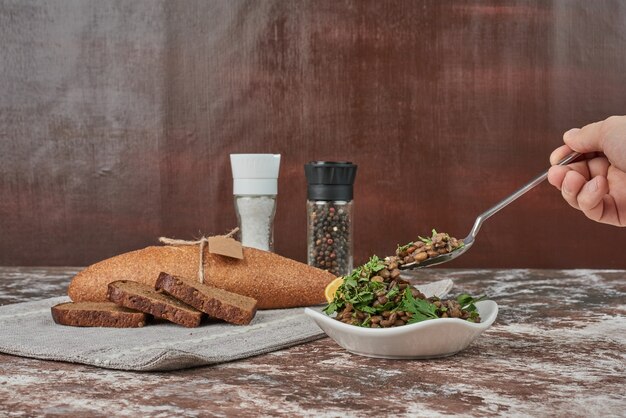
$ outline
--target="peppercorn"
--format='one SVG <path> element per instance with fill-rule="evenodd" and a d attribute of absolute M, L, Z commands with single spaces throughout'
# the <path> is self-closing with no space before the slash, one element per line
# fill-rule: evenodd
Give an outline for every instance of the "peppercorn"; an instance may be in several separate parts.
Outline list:
<path fill-rule="evenodd" d="M 344 275 L 348 274 L 351 267 L 351 256 L 348 251 L 351 238 L 348 233 L 351 221 L 348 211 L 344 210 L 340 205 L 334 202 L 327 202 L 321 201 L 310 205 L 310 232 L 312 239 L 309 245 L 309 262 L 312 266 L 324 269 L 336 275 Z"/>

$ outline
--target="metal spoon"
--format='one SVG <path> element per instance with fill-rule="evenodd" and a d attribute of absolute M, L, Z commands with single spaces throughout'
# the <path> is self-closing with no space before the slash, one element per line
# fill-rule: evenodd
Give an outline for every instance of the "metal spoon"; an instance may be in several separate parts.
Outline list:
<path fill-rule="evenodd" d="M 473 245 L 476 236 L 484 221 L 541 183 L 547 178 L 548 170 L 546 170 L 524 186 L 477 217 L 472 229 L 467 237 L 463 239 L 463 246 L 448 253 L 429 258 L 423 261 L 404 264 L 398 267 L 401 270 L 410 270 L 419 269 L 448 262 L 464 254 Z M 566 165 L 578 158 L 581 154 L 577 152 L 573 152 L 557 163 L 557 165 Z"/>

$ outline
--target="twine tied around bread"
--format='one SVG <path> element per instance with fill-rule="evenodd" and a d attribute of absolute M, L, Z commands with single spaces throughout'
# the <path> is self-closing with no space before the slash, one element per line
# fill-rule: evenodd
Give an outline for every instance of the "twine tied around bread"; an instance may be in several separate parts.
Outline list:
<path fill-rule="evenodd" d="M 204 283 L 204 247 L 209 243 L 209 237 L 202 236 L 200 239 L 194 241 L 174 239 L 165 237 L 160 237 L 158 242 L 168 245 L 199 245 L 199 258 L 198 279 L 200 283 Z M 230 238 L 237 232 L 240 230 L 236 227 L 225 235 L 221 235 L 221 237 Z"/>

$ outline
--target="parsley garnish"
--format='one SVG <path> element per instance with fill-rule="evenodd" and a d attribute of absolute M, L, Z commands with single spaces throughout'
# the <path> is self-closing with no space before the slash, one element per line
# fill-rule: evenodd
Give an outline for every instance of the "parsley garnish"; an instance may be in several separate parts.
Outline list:
<path fill-rule="evenodd" d="M 374 282 L 369 279 L 371 275 L 385 268 L 383 261 L 376 256 L 372 256 L 366 264 L 353 270 L 350 275 L 344 277 L 342 285 L 338 288 L 337 293 L 342 294 L 342 298 L 338 299 L 337 298 L 324 309 L 324 312 L 329 315 L 342 309 L 349 303 L 356 309 L 364 312 L 373 314 L 380 311 L 380 307 L 374 308 L 368 305 L 374 300 L 376 292 L 385 288 L 385 284 L 378 282 Z"/>
<path fill-rule="evenodd" d="M 477 298 L 474 298 L 468 294 L 462 294 L 457 297 L 457 302 L 461 305 L 461 309 L 470 312 L 470 317 L 466 320 L 470 322 L 475 322 L 478 317 L 479 317 L 475 303 L 485 298 L 485 295 L 481 296 Z"/>
<path fill-rule="evenodd" d="M 438 318 L 437 312 L 437 307 L 433 304 L 426 300 L 414 298 L 409 288 L 404 291 L 402 300 L 399 309 L 411 313 L 412 315 L 408 322 L 409 324 L 419 322 L 430 319 L 434 319 Z"/>
<path fill-rule="evenodd" d="M 419 236 L 418 235 L 418 239 L 419 239 L 426 244 L 432 244 L 434 238 L 437 234 L 437 231 L 434 229 L 432 229 L 432 234 L 430 238 L 426 238 Z"/>

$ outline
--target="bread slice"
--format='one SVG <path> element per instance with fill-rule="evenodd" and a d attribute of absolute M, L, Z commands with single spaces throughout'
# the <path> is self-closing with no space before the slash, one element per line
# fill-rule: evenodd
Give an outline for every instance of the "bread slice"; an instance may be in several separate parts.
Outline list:
<path fill-rule="evenodd" d="M 112 302 L 125 307 L 138 310 L 169 321 L 188 327 L 199 327 L 202 316 L 201 312 L 168 295 L 160 293 L 152 287 L 144 284 L 126 280 L 114 281 L 108 285 L 108 297 Z"/>
<path fill-rule="evenodd" d="M 257 301 L 252 298 L 223 290 L 215 287 L 202 284 L 197 280 L 172 275 L 162 272 L 157 279 L 155 286 L 157 290 L 162 290 L 176 298 L 201 311 L 212 317 L 220 319 L 233 324 L 244 325 L 250 323 L 256 312 Z"/>
<path fill-rule="evenodd" d="M 126 328 L 143 327 L 146 323 L 146 315 L 142 312 L 119 306 L 111 302 L 69 302 L 56 305 L 51 308 L 52 317 L 56 324 L 81 327 L 105 327 Z"/>
<path fill-rule="evenodd" d="M 326 285 L 336 278 L 333 274 L 281 256 L 270 252 L 244 247 L 244 259 L 240 260 L 212 254 L 205 249 L 204 258 L 205 284 L 257 299 L 257 309 L 285 308 L 314 305 L 325 302 L 324 291 Z M 130 279 L 154 287 L 157 278 L 161 272 L 183 277 L 196 278 L 198 266 L 198 246 L 154 246 L 120 255 L 89 266 L 74 277 L 68 289 L 68 294 L 73 301 L 107 301 L 107 284 L 117 280 Z"/>

